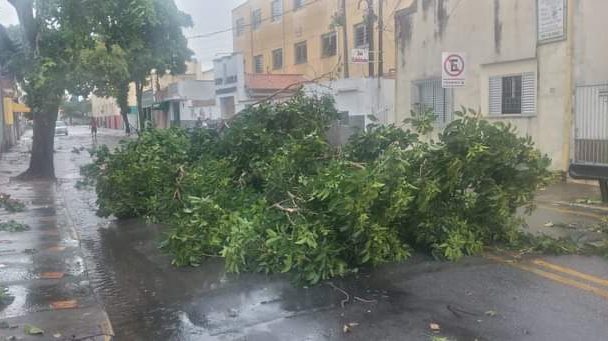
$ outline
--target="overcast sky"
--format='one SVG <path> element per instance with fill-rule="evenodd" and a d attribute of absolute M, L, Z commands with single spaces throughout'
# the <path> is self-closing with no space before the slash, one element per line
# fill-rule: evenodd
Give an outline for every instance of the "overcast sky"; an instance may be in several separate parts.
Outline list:
<path fill-rule="evenodd" d="M 179 8 L 192 16 L 194 23 L 194 27 L 185 31 L 187 37 L 216 31 L 226 29 L 231 27 L 231 9 L 246 1 L 244 0 L 175 0 Z M 232 33 L 229 32 L 206 38 L 196 39 L 190 40 L 190 47 L 196 54 L 196 58 L 203 62 L 203 68 L 208 68 L 212 67 L 212 60 L 219 54 L 232 52 Z M 5 0 L 0 0 L 0 23 L 6 25 L 17 24 L 18 20 L 12 6 Z"/>

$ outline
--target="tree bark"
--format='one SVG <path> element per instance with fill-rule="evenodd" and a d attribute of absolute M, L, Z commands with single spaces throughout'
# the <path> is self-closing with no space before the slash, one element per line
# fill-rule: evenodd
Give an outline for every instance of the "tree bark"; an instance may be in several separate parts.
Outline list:
<path fill-rule="evenodd" d="M 125 132 L 130 135 L 131 129 L 128 116 L 130 109 L 128 102 L 129 84 L 127 83 L 122 85 L 117 96 L 117 100 L 125 126 Z"/>
<path fill-rule="evenodd" d="M 31 154 L 30 165 L 27 171 L 18 177 L 23 180 L 42 179 L 55 179 L 54 158 L 54 148 L 55 126 L 58 114 L 58 106 L 54 106 L 43 113 L 34 113 L 33 141 L 32 145 Z"/>
<path fill-rule="evenodd" d="M 146 119 L 144 115 L 143 108 L 142 99 L 143 101 L 143 89 L 144 83 L 141 81 L 137 81 L 135 82 L 136 92 L 137 106 L 139 118 L 140 131 L 146 130 L 145 129 L 145 121 Z"/>

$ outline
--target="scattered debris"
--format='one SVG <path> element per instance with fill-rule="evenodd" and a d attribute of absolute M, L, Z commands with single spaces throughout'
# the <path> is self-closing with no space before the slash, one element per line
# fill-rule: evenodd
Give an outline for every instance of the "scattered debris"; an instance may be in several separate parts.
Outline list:
<path fill-rule="evenodd" d="M 358 326 L 359 324 L 360 323 L 352 322 L 351 323 L 345 324 L 343 327 L 343 331 L 345 334 L 348 333 L 352 332 L 354 327 Z"/>
<path fill-rule="evenodd" d="M 24 211 L 26 207 L 24 203 L 20 201 L 15 199 L 11 199 L 10 195 L 4 193 L 0 193 L 0 208 L 3 208 L 9 212 L 14 213 L 18 212 L 22 212 Z"/>
<path fill-rule="evenodd" d="M 14 221 L 15 220 L 11 220 L 8 222 L 0 222 L 0 232 L 10 232 L 8 233 L 23 232 L 30 231 L 31 229 L 28 225 Z"/>
<path fill-rule="evenodd" d="M 452 341 L 452 340 L 446 337 L 442 336 L 431 336 L 431 341 Z"/>
<path fill-rule="evenodd" d="M 44 333 L 44 331 L 38 327 L 35 326 L 30 324 L 26 324 L 24 327 L 24 330 L 27 335 L 43 335 Z"/>
<path fill-rule="evenodd" d="M 36 249 L 25 249 L 24 252 L 25 253 L 29 255 L 34 255 L 38 253 L 38 250 Z"/>
<path fill-rule="evenodd" d="M 0 306 L 7 305 L 11 303 L 14 299 L 14 297 L 13 296 L 9 294 L 8 288 L 3 286 L 0 286 Z"/>
<path fill-rule="evenodd" d="M 485 313 L 485 314 L 490 317 L 495 317 L 499 314 L 497 312 L 493 310 L 490 310 Z"/>
<path fill-rule="evenodd" d="M 439 333 L 441 330 L 441 328 L 439 324 L 435 323 L 430 323 L 429 327 L 432 332 L 435 333 Z"/>
<path fill-rule="evenodd" d="M 580 199 L 576 199 L 575 202 L 576 204 L 595 205 L 601 205 L 603 204 L 601 198 L 578 198 Z"/>

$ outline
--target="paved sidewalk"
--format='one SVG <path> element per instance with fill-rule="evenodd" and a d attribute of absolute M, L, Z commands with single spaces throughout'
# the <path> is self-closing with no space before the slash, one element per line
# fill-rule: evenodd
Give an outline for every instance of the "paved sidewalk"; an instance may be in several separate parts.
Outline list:
<path fill-rule="evenodd" d="M 14 297 L 0 306 L 0 340 L 111 340 L 113 335 L 112 328 L 104 309 L 93 292 L 88 279 L 88 274 L 81 247 L 79 235 L 62 196 L 58 182 L 52 181 L 20 182 L 11 179 L 27 168 L 29 157 L 28 151 L 31 135 L 26 134 L 20 144 L 7 153 L 3 154 L 0 160 L 0 192 L 10 194 L 12 198 L 20 200 L 26 204 L 25 211 L 12 213 L 0 208 L 0 221 L 5 222 L 13 220 L 28 225 L 30 229 L 22 232 L 12 232 L 0 231 L 0 286 L 8 288 L 9 294 Z M 25 330 L 27 323 L 43 330 L 44 335 L 28 335 Z"/>

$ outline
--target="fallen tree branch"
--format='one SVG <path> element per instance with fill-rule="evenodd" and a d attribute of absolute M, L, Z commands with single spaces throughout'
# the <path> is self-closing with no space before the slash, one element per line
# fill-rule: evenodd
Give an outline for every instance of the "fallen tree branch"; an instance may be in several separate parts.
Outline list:
<path fill-rule="evenodd" d="M 344 298 L 341 302 L 341 307 L 344 308 L 346 303 L 348 303 L 350 300 L 350 296 L 347 292 L 340 288 L 336 286 L 335 285 L 333 282 L 326 283 L 335 290 L 341 292 L 344 296 L 345 294 L 345 300 Z"/>

